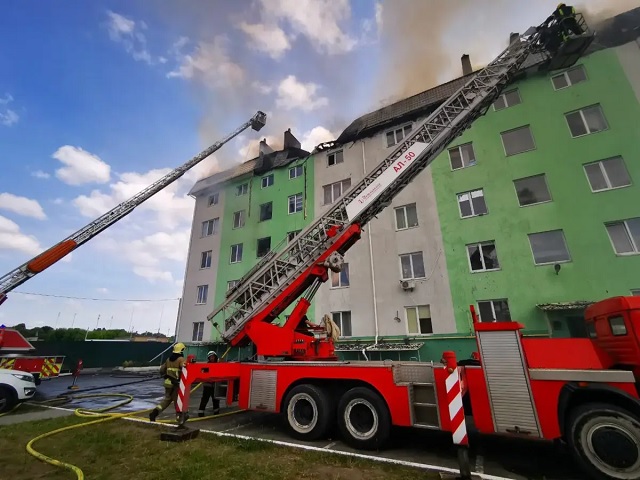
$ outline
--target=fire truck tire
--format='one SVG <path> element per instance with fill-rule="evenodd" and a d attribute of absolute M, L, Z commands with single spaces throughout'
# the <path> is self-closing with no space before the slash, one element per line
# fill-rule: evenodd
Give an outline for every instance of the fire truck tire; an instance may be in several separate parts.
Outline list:
<path fill-rule="evenodd" d="M 624 409 L 612 404 L 600 403 L 590 403 L 579 406 L 571 411 L 568 420 L 566 435 L 566 439 L 574 457 L 580 466 L 595 480 L 630 480 L 640 478 L 640 421 Z"/>
<path fill-rule="evenodd" d="M 17 398 L 15 392 L 8 388 L 0 385 L 0 413 L 6 412 L 10 410 L 15 406 L 17 402 Z"/>
<path fill-rule="evenodd" d="M 341 397 L 338 407 L 338 426 L 344 440 L 349 445 L 356 449 L 369 450 L 376 450 L 381 448 L 389 438 L 391 430 L 391 417 L 385 401 L 378 393 L 367 387 L 356 387 L 349 390 Z"/>
<path fill-rule="evenodd" d="M 283 407 L 289 434 L 296 439 L 309 441 L 319 439 L 327 433 L 335 417 L 335 412 L 334 402 L 326 391 L 314 385 L 308 384 L 302 384 L 294 387 L 286 396 Z"/>

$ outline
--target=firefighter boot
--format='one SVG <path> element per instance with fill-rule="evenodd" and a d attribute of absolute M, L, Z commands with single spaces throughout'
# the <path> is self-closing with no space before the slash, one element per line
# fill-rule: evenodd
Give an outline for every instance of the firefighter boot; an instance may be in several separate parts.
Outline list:
<path fill-rule="evenodd" d="M 156 408 L 155 408 L 150 412 L 149 417 L 149 418 L 151 422 L 155 422 L 156 419 L 159 414 L 159 410 Z"/>

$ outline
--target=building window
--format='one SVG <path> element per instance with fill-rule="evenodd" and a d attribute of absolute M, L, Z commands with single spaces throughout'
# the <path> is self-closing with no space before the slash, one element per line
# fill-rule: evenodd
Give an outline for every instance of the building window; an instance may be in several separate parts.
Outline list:
<path fill-rule="evenodd" d="M 623 159 L 621 156 L 611 158 L 583 165 L 588 179 L 592 192 L 597 192 L 624 187 L 631 185 L 631 180 Z"/>
<path fill-rule="evenodd" d="M 234 212 L 233 217 L 233 227 L 234 229 L 243 227 L 245 224 L 245 210 L 241 210 L 241 211 Z"/>
<path fill-rule="evenodd" d="M 352 336 L 351 313 L 350 311 L 342 311 L 340 312 L 332 312 L 333 321 L 337 324 L 339 328 L 341 333 L 340 337 L 348 337 Z"/>
<path fill-rule="evenodd" d="M 349 263 L 344 263 L 340 272 L 336 272 L 330 271 L 331 279 L 331 288 L 349 287 L 350 283 L 349 282 Z"/>
<path fill-rule="evenodd" d="M 202 222 L 202 232 L 201 236 L 203 237 L 210 236 L 214 234 L 218 231 L 219 218 L 216 218 Z"/>
<path fill-rule="evenodd" d="M 536 148 L 533 136 L 529 125 L 521 127 L 500 133 L 506 156 L 514 155 L 528 151 L 534 150 Z"/>
<path fill-rule="evenodd" d="M 479 318 L 481 322 L 511 321 L 510 311 L 507 299 L 500 299 L 496 300 L 492 300 L 478 301 Z"/>
<path fill-rule="evenodd" d="M 272 202 L 266 202 L 268 203 L 261 204 L 260 207 L 260 215 L 259 220 L 262 221 L 270 220 L 272 217 Z"/>
<path fill-rule="evenodd" d="M 496 247 L 494 241 L 487 241 L 489 242 L 484 242 L 466 245 L 467 253 L 470 266 L 472 272 L 489 271 L 499 270 L 500 266 L 497 255 Z"/>
<path fill-rule="evenodd" d="M 231 290 L 234 287 L 239 283 L 239 280 L 232 280 L 227 282 L 227 291 Z"/>
<path fill-rule="evenodd" d="M 257 239 L 257 256 L 258 258 L 262 257 L 267 254 L 270 250 L 271 246 L 271 237 L 266 237 L 262 238 Z"/>
<path fill-rule="evenodd" d="M 415 202 L 414 203 L 395 208 L 396 224 L 396 230 L 402 230 L 418 226 L 417 211 Z"/>
<path fill-rule="evenodd" d="M 202 341 L 203 339 L 204 326 L 204 322 L 193 322 L 193 324 L 192 341 L 196 342 Z"/>
<path fill-rule="evenodd" d="M 457 195 L 460 214 L 462 218 L 464 218 L 487 214 L 488 211 L 484 196 L 483 189 L 480 189 L 462 193 Z"/>
<path fill-rule="evenodd" d="M 352 179 L 348 178 L 341 181 L 331 184 L 323 186 L 324 201 L 324 205 L 328 205 L 334 202 L 342 196 L 351 186 L 351 180 Z"/>
<path fill-rule="evenodd" d="M 241 243 L 237 244 L 231 245 L 231 250 L 230 263 L 238 263 L 242 261 L 243 247 L 243 245 L 244 244 Z"/>
<path fill-rule="evenodd" d="M 572 136 L 574 138 L 603 131 L 608 129 L 607 123 L 600 105 L 593 105 L 576 111 L 565 114 L 565 117 Z"/>
<path fill-rule="evenodd" d="M 584 69 L 583 65 L 578 65 L 564 72 L 554 76 L 551 79 L 554 89 L 555 90 L 559 90 L 576 84 L 587 80 L 586 73 Z"/>
<path fill-rule="evenodd" d="M 425 270 L 422 252 L 413 253 L 400 255 L 401 270 L 402 280 L 425 278 Z"/>
<path fill-rule="evenodd" d="M 327 155 L 327 162 L 328 166 L 331 166 L 343 163 L 343 150 L 338 150 L 338 151 L 331 153 Z"/>
<path fill-rule="evenodd" d="M 289 179 L 293 179 L 298 177 L 302 175 L 303 173 L 303 165 L 300 165 L 289 168 Z"/>
<path fill-rule="evenodd" d="M 402 127 L 388 131 L 385 135 L 386 141 L 386 146 L 389 147 L 393 146 L 399 143 L 410 133 L 413 125 L 409 124 Z"/>
<path fill-rule="evenodd" d="M 212 255 L 212 251 L 210 250 L 201 253 L 201 263 L 200 268 L 203 269 L 210 268 L 211 266 Z"/>
<path fill-rule="evenodd" d="M 635 254 L 640 253 L 640 217 L 634 218 L 616 222 L 612 222 L 605 224 L 609 236 L 615 252 L 620 255 L 629 254 Z"/>
<path fill-rule="evenodd" d="M 262 188 L 266 188 L 273 185 L 274 183 L 274 174 L 270 174 L 261 178 L 261 186 Z"/>
<path fill-rule="evenodd" d="M 244 183 L 236 187 L 236 196 L 240 196 L 244 195 L 248 193 L 248 183 Z"/>
<path fill-rule="evenodd" d="M 519 94 L 519 90 L 515 89 L 500 95 L 493 105 L 494 107 L 494 111 L 498 111 L 522 103 L 521 98 Z"/>
<path fill-rule="evenodd" d="M 531 205 L 548 202 L 552 200 L 546 180 L 545 174 L 542 174 L 515 180 L 514 183 L 519 204 L 521 207 Z"/>
<path fill-rule="evenodd" d="M 433 332 L 432 317 L 431 319 L 430 305 L 405 307 L 405 311 L 407 320 L 409 334 L 432 334 Z"/>
<path fill-rule="evenodd" d="M 455 170 L 468 167 L 476 164 L 475 152 L 472 143 L 468 143 L 449 149 L 448 151 L 452 170 Z"/>
<path fill-rule="evenodd" d="M 209 195 L 208 200 L 208 206 L 210 206 L 215 205 L 219 203 L 219 193 L 213 193 L 215 194 Z"/>
<path fill-rule="evenodd" d="M 559 263 L 572 261 L 566 243 L 562 229 L 558 230 L 529 234 L 528 236 L 535 263 L 537 265 L 542 265 L 552 263 Z"/>
<path fill-rule="evenodd" d="M 293 214 L 302 211 L 303 207 L 303 198 L 302 193 L 299 193 L 288 197 L 288 213 Z"/>
<path fill-rule="evenodd" d="M 204 304 L 207 302 L 208 290 L 208 285 L 201 285 L 197 287 L 197 304 Z"/>
<path fill-rule="evenodd" d="M 287 233 L 287 242 L 291 242 L 301 231 L 302 230 L 296 230 Z"/>

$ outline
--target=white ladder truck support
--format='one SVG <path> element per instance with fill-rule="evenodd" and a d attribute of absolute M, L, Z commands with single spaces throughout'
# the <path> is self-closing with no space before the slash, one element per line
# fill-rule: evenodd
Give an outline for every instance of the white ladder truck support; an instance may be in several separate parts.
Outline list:
<path fill-rule="evenodd" d="M 60 260 L 77 248 L 90 240 L 132 212 L 135 208 L 172 183 L 182 177 L 185 173 L 215 152 L 232 139 L 248 128 L 258 131 L 266 124 L 266 114 L 258 110 L 254 116 L 223 138 L 193 157 L 189 160 L 129 199 L 121 203 L 57 244 L 6 274 L 0 277 L 0 305 L 7 299 L 7 294 L 28 280 Z"/>

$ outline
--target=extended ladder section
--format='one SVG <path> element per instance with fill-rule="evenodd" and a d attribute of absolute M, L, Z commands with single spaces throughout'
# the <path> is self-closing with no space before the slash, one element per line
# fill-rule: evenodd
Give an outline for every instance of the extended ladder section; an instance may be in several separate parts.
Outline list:
<path fill-rule="evenodd" d="M 450 142 L 471 126 L 475 119 L 482 115 L 498 97 L 505 86 L 512 81 L 524 62 L 531 54 L 539 53 L 550 59 L 543 43 L 542 33 L 549 34 L 549 19 L 538 27 L 533 27 L 519 39 L 514 42 L 493 61 L 475 75 L 461 88 L 434 111 L 430 116 L 414 129 L 398 147 L 379 165 L 340 199 L 327 213 L 315 221 L 288 243 L 283 242 L 280 253 L 275 251 L 257 265 L 229 292 L 225 301 L 207 317 L 217 325 L 222 321 L 224 325 L 222 338 L 233 343 L 234 338 L 240 338 L 243 328 L 253 316 L 264 309 L 274 309 L 273 301 L 304 272 L 318 263 L 319 258 L 341 237 L 334 232 L 342 232 L 352 224 L 363 226 L 389 205 L 394 197 L 435 159 Z M 309 288 L 314 294 L 319 285 L 313 284 Z M 282 305 L 277 305 L 277 311 L 283 310 Z M 590 42 L 583 42 L 585 50 Z"/>
<path fill-rule="evenodd" d="M 6 294 L 61 259 L 72 251 L 129 214 L 138 206 L 181 177 L 189 170 L 219 149 L 229 141 L 248 128 L 258 131 L 266 124 L 266 114 L 259 110 L 252 118 L 226 136 L 169 173 L 129 199 L 123 202 L 73 234 L 66 239 L 10 272 L 0 278 L 0 304 L 7 298 Z"/>

